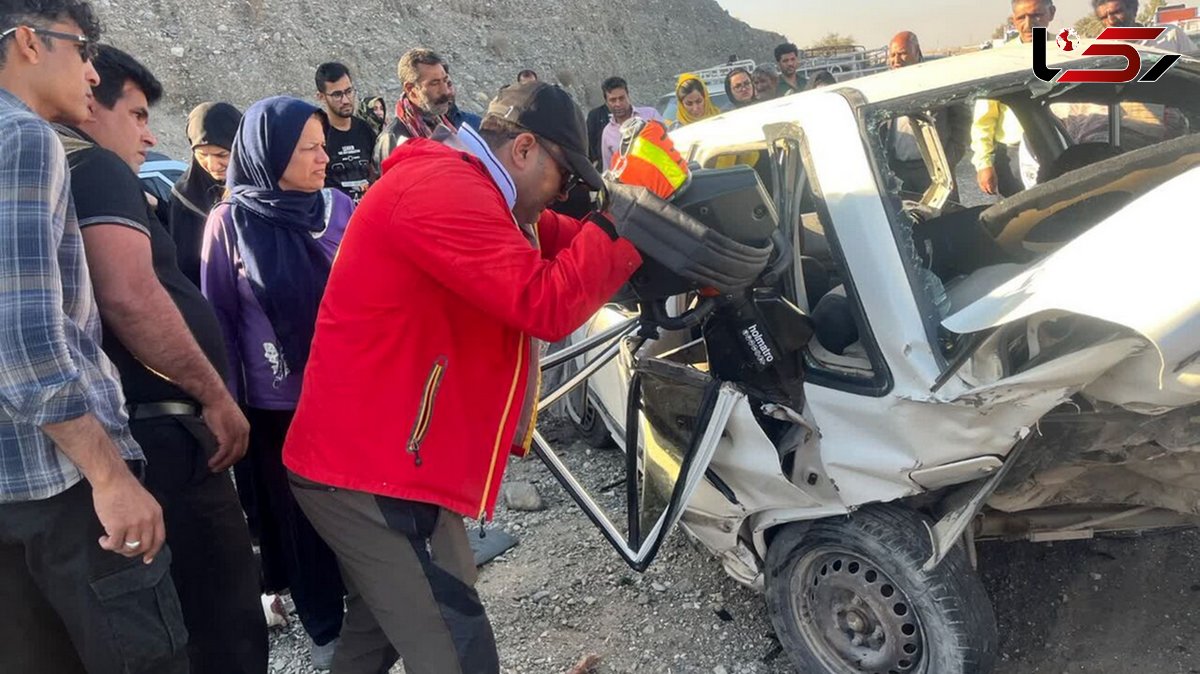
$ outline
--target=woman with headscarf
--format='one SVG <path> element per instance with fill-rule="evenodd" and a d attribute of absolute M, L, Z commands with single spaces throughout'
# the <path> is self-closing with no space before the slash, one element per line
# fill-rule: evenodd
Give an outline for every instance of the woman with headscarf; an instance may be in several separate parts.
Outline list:
<path fill-rule="evenodd" d="M 735 108 L 742 108 L 758 102 L 755 86 L 750 72 L 744 68 L 736 68 L 726 75 L 724 85 L 725 93 Z"/>
<path fill-rule="evenodd" d="M 367 122 L 374 131 L 377 136 L 387 124 L 387 110 L 385 101 L 382 97 L 376 96 L 364 100 L 360 102 L 357 112 L 357 116 Z"/>
<path fill-rule="evenodd" d="M 317 107 L 298 99 L 280 96 L 258 101 L 247 110 L 234 141 L 228 175 L 229 200 L 217 206 L 208 218 L 203 250 L 202 290 L 216 310 L 230 355 L 232 375 L 229 384 L 244 404 L 251 424 L 250 447 L 247 454 L 260 526 L 260 546 L 266 592 L 277 592 L 289 588 L 305 629 L 311 638 L 313 665 L 329 665 L 341 629 L 344 592 L 334 554 L 316 533 L 291 496 L 282 459 L 282 448 L 298 399 L 318 309 L 334 256 L 353 210 L 353 202 L 341 192 L 323 188 L 328 157 L 324 149 L 327 118 Z"/>
<path fill-rule="evenodd" d="M 179 267 L 196 286 L 200 286 L 200 269 L 201 249 L 206 221 L 213 206 L 223 199 L 231 148 L 242 114 L 229 103 L 207 102 L 199 105 L 188 115 L 187 134 L 192 150 L 191 164 L 173 187 L 166 225 L 176 245 Z"/>
<path fill-rule="evenodd" d="M 678 105 L 678 123 L 682 126 L 710 117 L 720 114 L 720 110 L 712 101 L 706 86 L 697 75 L 690 73 L 685 73 L 678 78 L 675 91 Z"/>

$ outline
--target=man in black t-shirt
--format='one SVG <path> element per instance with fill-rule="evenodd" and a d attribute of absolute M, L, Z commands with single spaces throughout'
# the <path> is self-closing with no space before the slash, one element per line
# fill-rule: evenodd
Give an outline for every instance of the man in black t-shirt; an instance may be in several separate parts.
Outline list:
<path fill-rule="evenodd" d="M 228 469 L 245 454 L 250 426 L 226 386 L 227 368 L 226 344 L 213 310 L 197 288 L 179 269 L 171 236 L 157 220 L 135 173 L 156 140 L 147 125 L 150 105 L 160 99 L 163 89 L 151 73 L 125 53 L 103 44 L 93 62 L 101 82 L 93 88 L 90 119 L 78 128 L 57 127 L 71 170 L 71 188 L 81 228 L 89 272 L 103 326 L 103 348 L 119 370 L 130 417 L 130 430 L 147 457 L 145 485 L 162 505 L 168 545 L 172 554 L 171 570 L 189 635 L 188 650 L 192 671 L 264 674 L 267 666 L 268 645 L 257 574 L 248 530 Z"/>
<path fill-rule="evenodd" d="M 329 122 L 326 134 L 326 150 L 329 156 L 327 171 L 326 186 L 339 189 L 357 201 L 376 178 L 371 160 L 377 136 L 369 124 L 355 116 L 356 100 L 352 79 L 348 68 L 340 62 L 321 63 L 316 72 L 315 79 L 318 98 L 327 114 Z"/>

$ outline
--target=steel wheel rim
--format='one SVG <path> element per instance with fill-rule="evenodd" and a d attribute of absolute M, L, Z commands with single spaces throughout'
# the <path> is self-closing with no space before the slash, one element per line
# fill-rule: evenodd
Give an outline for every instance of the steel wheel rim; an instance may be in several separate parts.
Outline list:
<path fill-rule="evenodd" d="M 847 549 L 827 546 L 811 551 L 798 561 L 792 574 L 789 594 L 798 629 L 810 650 L 837 674 L 918 674 L 925 669 L 926 641 L 922 625 L 910 599 L 876 564 Z"/>
<path fill-rule="evenodd" d="M 595 406 L 590 403 L 586 396 L 586 384 L 581 386 L 584 390 L 583 409 L 581 413 L 581 417 L 579 424 L 584 428 L 590 431 L 598 421 Z"/>

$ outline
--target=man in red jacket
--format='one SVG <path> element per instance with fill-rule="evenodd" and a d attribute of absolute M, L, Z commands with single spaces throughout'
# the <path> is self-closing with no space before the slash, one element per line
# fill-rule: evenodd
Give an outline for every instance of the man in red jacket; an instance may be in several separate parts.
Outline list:
<path fill-rule="evenodd" d="M 505 88 L 491 104 L 478 134 L 467 128 L 405 143 L 385 162 L 381 179 L 368 191 L 349 224 L 324 294 L 300 402 L 283 452 L 295 495 L 317 530 L 337 553 L 349 591 L 347 614 L 333 668 L 336 674 L 385 673 L 400 654 L 409 674 L 491 673 L 500 671 L 493 632 L 474 587 L 475 569 L 462 518 L 490 518 L 510 451 L 525 453 L 532 434 L 538 390 L 538 358 L 540 343 L 558 341 L 585 322 L 636 270 L 642 258 L 604 216 L 595 214 L 580 222 L 545 209 L 580 180 L 601 190 L 601 177 L 588 161 L 585 119 L 568 94 L 555 85 L 532 83 Z"/>

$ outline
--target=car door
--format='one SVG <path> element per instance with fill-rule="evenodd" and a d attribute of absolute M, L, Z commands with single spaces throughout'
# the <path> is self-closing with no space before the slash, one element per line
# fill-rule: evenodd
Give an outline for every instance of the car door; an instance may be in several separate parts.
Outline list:
<path fill-rule="evenodd" d="M 540 431 L 534 434 L 533 450 L 616 551 L 634 570 L 643 571 L 651 564 L 667 534 L 676 526 L 690 497 L 704 476 L 736 402 L 743 394 L 730 384 L 721 382 L 691 364 L 671 359 L 687 351 L 681 350 L 663 357 L 644 357 L 635 362 L 628 384 L 628 406 L 624 420 L 624 476 L 619 498 L 594 493 L 586 486 L 589 476 L 571 468 L 563 452 L 551 445 Z M 540 410 L 552 405 L 617 356 L 621 342 L 637 325 L 635 318 L 574 348 L 590 345 L 603 351 L 584 368 L 540 402 Z M 572 348 L 548 358 L 542 368 L 554 367 L 572 357 Z"/>
<path fill-rule="evenodd" d="M 746 396 L 737 385 L 719 380 L 709 372 L 704 344 L 684 331 L 658 333 L 651 343 L 640 328 L 639 315 L 606 307 L 580 335 L 590 335 L 543 360 L 543 371 L 570 363 L 570 378 L 544 397 L 538 408 L 545 409 L 578 388 L 593 386 L 585 395 L 603 409 L 624 451 L 623 479 L 603 487 L 589 472 L 588 464 L 571 466 L 566 451 L 553 447 L 541 433 L 535 433 L 533 448 L 567 492 L 621 556 L 635 570 L 644 571 L 654 559 L 665 537 L 679 521 L 687 504 L 702 480 L 720 483 L 707 469 L 736 404 Z M 780 201 L 790 201 L 793 190 L 784 190 L 777 182 L 771 190 Z M 618 500 L 611 494 L 613 485 L 622 486 Z M 776 150 L 769 149 L 767 160 L 776 161 Z M 686 311 L 685 302 L 673 310 Z"/>

